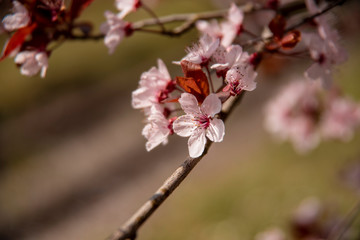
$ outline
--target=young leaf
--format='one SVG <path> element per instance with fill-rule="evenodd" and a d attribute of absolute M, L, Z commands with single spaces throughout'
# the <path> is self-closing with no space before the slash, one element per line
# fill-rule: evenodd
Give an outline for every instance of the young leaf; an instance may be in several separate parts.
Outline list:
<path fill-rule="evenodd" d="M 193 94 L 197 99 L 199 103 L 202 103 L 205 98 L 209 95 L 209 85 L 208 80 L 205 74 L 202 70 L 200 65 L 189 62 L 189 61 L 184 60 L 182 61 L 181 62 L 181 66 L 184 73 L 185 77 L 176 77 L 176 83 L 187 92 Z"/>
<path fill-rule="evenodd" d="M 283 36 L 285 30 L 286 22 L 285 18 L 281 15 L 276 15 L 271 21 L 269 24 L 269 28 L 273 34 L 275 38 L 281 39 Z"/>
<path fill-rule="evenodd" d="M 30 35 L 36 27 L 37 25 L 38 24 L 34 23 L 32 25 L 22 28 L 18 29 L 8 41 L 3 50 L 0 60 L 1 61 L 10 55 L 11 53 L 22 45 L 26 39 L 26 37 Z"/>

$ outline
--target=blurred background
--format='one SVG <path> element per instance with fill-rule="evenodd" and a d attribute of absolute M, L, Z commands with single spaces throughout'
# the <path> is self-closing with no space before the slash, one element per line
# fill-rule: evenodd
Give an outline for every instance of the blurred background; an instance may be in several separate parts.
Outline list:
<path fill-rule="evenodd" d="M 181 76 L 181 70 L 170 62 L 183 58 L 185 53 L 183 48 L 198 39 L 197 31 L 193 30 L 177 39 L 142 33 L 137 33 L 122 42 L 113 55 L 109 55 L 102 41 L 68 41 L 51 54 L 46 78 L 22 76 L 11 58 L 0 62 L 0 240 L 18 239 L 50 240 L 71 239 L 103 239 L 120 226 L 142 204 L 148 199 L 157 188 L 187 156 L 187 139 L 172 136 L 167 147 L 161 146 L 148 153 L 145 149 L 145 140 L 141 134 L 144 123 L 143 113 L 131 108 L 131 92 L 137 88 L 140 74 L 156 64 L 157 57 L 164 60 L 172 77 Z M 243 101 L 226 123 L 226 135 L 222 143 L 214 144 L 208 154 L 175 192 L 158 210 L 140 230 L 138 239 L 207 239 L 254 239 L 256 234 L 272 227 L 280 227 L 291 236 L 291 221 L 295 210 L 304 199 L 314 198 L 339 219 L 344 219 L 359 200 L 360 178 L 360 135 L 358 131 L 349 143 L 325 142 L 312 152 L 305 155 L 298 155 L 289 143 L 278 144 L 263 129 L 263 108 L 267 100 L 296 73 L 302 74 L 310 62 L 277 58 L 263 63 L 259 69 L 258 88 L 245 96 Z M 349 53 L 349 61 L 340 67 L 335 77 L 336 81 L 351 98 L 360 102 L 360 90 L 359 5 L 357 1 L 351 1 L 335 11 L 334 15 L 342 37 L 342 43 Z M 223 1 L 189 0 L 178 1 L 174 0 L 150 1 L 143 0 L 160 16 L 178 13 L 207 11 L 227 5 Z M 80 18 L 95 23 L 95 32 L 104 20 L 103 11 L 108 10 L 116 11 L 112 1 L 94 1 Z M 133 21 L 150 17 L 141 10 L 127 18 Z M 1 36 L 1 45 L 6 41 L 6 36 Z M 354 225 L 360 227 L 359 220 Z"/>

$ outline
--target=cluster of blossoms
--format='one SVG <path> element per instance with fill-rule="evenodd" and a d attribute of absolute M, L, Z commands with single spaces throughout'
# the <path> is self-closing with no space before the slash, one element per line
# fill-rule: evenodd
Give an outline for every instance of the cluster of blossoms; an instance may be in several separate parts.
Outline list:
<path fill-rule="evenodd" d="M 194 158 L 199 156 L 203 153 L 207 139 L 214 142 L 222 142 L 225 132 L 224 122 L 218 116 L 222 108 L 222 104 L 232 96 L 236 96 L 245 91 L 253 91 L 256 87 L 256 77 L 255 66 L 251 61 L 253 57 L 246 52 L 238 45 L 223 46 L 221 36 L 204 34 L 199 41 L 186 49 L 187 55 L 175 63 L 181 65 L 184 75 L 171 78 L 164 63 L 158 59 L 158 68 L 154 67 L 142 74 L 138 89 L 132 93 L 132 104 L 134 108 L 143 109 L 148 122 L 142 132 L 147 140 L 146 147 L 148 151 L 161 144 L 166 144 L 169 135 L 176 134 L 183 137 L 189 137 L 188 143 L 189 155 Z M 221 82 L 221 87 L 215 91 L 213 85 L 214 75 L 212 71 L 216 72 L 217 79 Z M 179 104 L 184 114 L 179 116 L 179 109 L 176 104 Z M 230 11 L 231 13 L 236 7 L 238 12 L 242 11 L 233 4 Z"/>
<path fill-rule="evenodd" d="M 335 66 L 344 63 L 347 59 L 347 55 L 345 50 L 340 46 L 338 42 L 340 38 L 336 30 L 330 27 L 328 23 L 326 15 L 320 15 L 314 19 L 312 23 L 315 26 L 316 30 L 315 32 L 303 32 L 302 34 L 304 42 L 309 49 L 310 55 L 314 62 L 305 72 L 305 77 L 309 79 L 314 80 L 320 79 L 325 87 L 329 88 L 332 83 L 332 73 Z M 308 10 L 310 14 L 315 14 L 319 13 L 321 9 L 316 5 L 315 1 L 311 0 L 306 0 L 305 2 Z"/>
<path fill-rule="evenodd" d="M 321 81 L 322 85 L 330 89 L 332 81 L 332 73 L 335 66 L 344 62 L 347 57 L 345 52 L 339 45 L 339 35 L 327 23 L 326 15 L 320 14 L 324 7 L 317 5 L 314 0 L 305 0 L 310 21 L 307 20 L 293 28 L 286 26 L 287 20 L 278 10 L 280 5 L 278 0 L 269 0 L 262 8 L 274 14 L 267 26 L 259 26 L 271 35 L 259 39 L 253 53 L 249 54 L 239 45 L 235 44 L 243 35 L 258 38 L 256 34 L 250 32 L 244 24 L 245 15 L 242 9 L 232 3 L 222 22 L 214 19 L 208 21 L 200 20 L 194 24 L 202 35 L 197 43 L 186 49 L 187 55 L 179 61 L 174 62 L 182 67 L 184 76 L 171 77 L 162 61 L 158 59 L 158 68 L 154 67 L 142 74 L 139 87 L 133 94 L 132 104 L 134 108 L 143 109 L 148 121 L 142 133 L 147 138 L 146 149 L 150 150 L 162 143 L 166 144 L 169 135 L 176 134 L 189 138 L 189 148 L 190 156 L 195 157 L 202 155 L 207 138 L 215 142 L 222 142 L 224 134 L 224 123 L 217 116 L 221 110 L 222 104 L 232 96 L 236 96 L 245 91 L 253 91 L 256 87 L 255 79 L 257 75 L 255 69 L 264 55 L 269 56 L 275 53 L 290 55 L 303 47 L 302 52 L 309 52 L 313 63 L 305 72 L 305 78 Z M 92 29 L 91 24 L 73 22 L 93 0 L 73 0 L 67 8 L 63 0 L 45 1 L 28 0 L 30 1 L 12 1 L 13 9 L 2 20 L 3 29 L 11 35 L 2 53 L 0 61 L 10 56 L 15 56 L 15 63 L 21 67 L 21 73 L 30 77 L 39 73 L 44 78 L 48 65 L 48 58 L 53 50 L 47 48 L 51 42 L 67 39 L 87 39 Z M 295 82 L 268 107 L 267 127 L 270 131 L 279 135 L 281 139 L 290 139 L 299 151 L 305 151 L 316 146 L 321 138 L 339 138 L 345 140 L 351 137 L 353 128 L 359 123 L 359 111 L 357 106 L 349 100 L 338 96 L 324 97 L 320 94 L 321 88 L 318 84 L 308 85 L 303 82 Z M 100 28 L 104 42 L 111 55 L 125 36 L 129 36 L 135 31 L 145 29 L 124 20 L 127 15 L 142 7 L 152 15 L 157 25 L 161 27 L 159 34 L 170 33 L 150 9 L 140 0 L 114 0 L 118 13 L 105 12 L 106 21 Z M 178 103 L 186 115 L 178 117 Z M 72 35 L 76 28 L 84 34 L 80 36 Z M 220 84 L 218 89 L 213 88 L 215 77 Z"/>
<path fill-rule="evenodd" d="M 30 49 L 23 49 L 19 52 L 20 44 L 17 49 L 13 49 L 9 55 L 16 55 L 15 59 L 15 63 L 21 65 L 21 73 L 25 75 L 30 76 L 36 75 L 41 70 L 41 77 L 45 77 L 46 72 L 48 65 L 48 56 L 44 48 L 39 47 L 39 48 L 31 50 Z M 21 30 L 25 29 L 25 31 L 32 31 L 35 26 L 34 24 L 31 24 L 31 18 L 27 8 L 18 1 L 14 1 L 13 6 L 12 13 L 5 16 L 2 21 L 3 25 L 5 31 L 11 32 L 16 31 L 21 34 Z"/>
<path fill-rule="evenodd" d="M 3 33 L 9 33 L 10 37 L 5 45 L 0 58 L 1 61 L 8 57 L 15 56 L 14 61 L 20 67 L 20 71 L 23 75 L 30 76 L 34 76 L 40 72 L 41 77 L 45 77 L 48 66 L 48 58 L 53 50 L 48 48 L 50 42 L 62 40 L 73 37 L 72 33 L 75 28 L 79 28 L 86 36 L 92 27 L 88 24 L 74 24 L 74 21 L 80 14 L 93 0 L 87 0 L 71 1 L 68 9 L 63 0 L 43 1 L 30 0 L 26 1 L 18 0 L 20 1 L 12 1 L 12 7 L 7 15 L 2 20 Z"/>
<path fill-rule="evenodd" d="M 315 239 L 321 240 L 326 239 L 332 234 L 340 222 L 341 216 L 336 213 L 331 205 L 323 203 L 316 197 L 308 197 L 301 201 L 300 203 L 294 211 L 287 225 L 291 228 L 285 231 L 280 228 L 274 227 L 268 229 L 263 232 L 259 233 L 255 236 L 255 240 L 281 240 L 292 239 L 296 240 Z"/>
<path fill-rule="evenodd" d="M 347 140 L 351 138 L 354 129 L 360 122 L 360 111 L 358 106 L 350 100 L 343 97 L 338 94 L 325 94 L 321 85 L 330 88 L 332 71 L 333 66 L 345 61 L 346 55 L 339 45 L 336 31 L 331 29 L 322 16 L 314 18 L 311 25 L 305 27 L 301 32 L 296 29 L 287 31 L 285 17 L 276 14 L 267 26 L 273 36 L 265 41 L 260 51 L 249 55 L 241 46 L 234 43 L 240 34 L 247 31 L 243 26 L 244 14 L 240 8 L 232 4 L 227 15 L 222 22 L 212 20 L 208 22 L 203 20 L 197 21 L 196 26 L 202 35 L 199 41 L 186 49 L 187 55 L 174 63 L 181 65 L 185 77 L 171 78 L 163 62 L 159 59 L 158 68 L 152 68 L 141 76 L 139 88 L 133 92 L 132 104 L 134 108 L 143 109 L 147 119 L 147 124 L 143 130 L 143 134 L 147 140 L 146 147 L 148 151 L 162 143 L 167 143 L 169 135 L 175 134 L 185 137 L 189 137 L 188 145 L 190 157 L 199 157 L 205 149 L 206 138 L 214 142 L 219 142 L 223 140 L 225 125 L 217 116 L 221 109 L 221 105 L 231 96 L 236 96 L 245 91 L 253 91 L 256 87 L 255 79 L 257 75 L 255 68 L 260 62 L 262 53 L 285 52 L 294 48 L 301 41 L 306 48 L 301 51 L 309 51 L 313 62 L 312 66 L 305 72 L 305 76 L 315 81 L 311 84 L 304 80 L 300 81 L 295 81 L 282 91 L 278 97 L 268 104 L 266 122 L 267 129 L 282 139 L 292 141 L 296 149 L 300 152 L 305 152 L 315 147 L 321 139 L 336 139 Z M 311 0 L 306 1 L 309 13 L 314 14 L 320 12 L 320 8 Z M 221 87 L 215 91 L 213 85 L 214 74 L 221 82 Z M 177 102 L 186 115 L 177 116 L 178 111 Z"/>
<path fill-rule="evenodd" d="M 360 105 L 341 95 L 334 90 L 328 92 L 324 91 L 318 82 L 307 82 L 302 79 L 292 82 L 280 91 L 279 95 L 269 102 L 266 108 L 265 125 L 266 129 L 280 139 L 291 141 L 295 149 L 301 153 L 306 152 L 316 147 L 321 139 L 336 139 L 344 141 L 350 140 L 356 127 L 360 125 Z"/>
<path fill-rule="evenodd" d="M 360 106 L 356 103 L 338 93 L 333 85 L 332 76 L 334 67 L 346 61 L 347 55 L 345 51 L 338 42 L 340 37 L 337 32 L 329 26 L 326 15 L 321 15 L 314 18 L 309 26 L 305 26 L 301 34 L 302 41 L 309 52 L 313 63 L 305 72 L 304 76 L 312 82 L 308 82 L 303 79 L 295 81 L 284 87 L 282 91 L 266 106 L 265 128 L 279 139 L 291 141 L 294 147 L 298 152 L 303 153 L 315 148 L 321 140 L 336 139 L 344 141 L 350 140 L 356 127 L 360 124 Z M 312 0 L 306 0 L 305 2 L 309 13 L 314 15 L 321 12 L 321 8 Z M 324 91 L 323 87 L 328 90 Z"/>

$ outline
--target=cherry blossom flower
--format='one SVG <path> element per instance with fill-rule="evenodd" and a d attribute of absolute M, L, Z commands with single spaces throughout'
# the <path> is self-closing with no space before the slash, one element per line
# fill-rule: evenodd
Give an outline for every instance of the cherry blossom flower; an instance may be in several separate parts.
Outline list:
<path fill-rule="evenodd" d="M 116 0 L 115 3 L 118 10 L 121 11 L 118 15 L 118 17 L 122 19 L 128 14 L 132 11 L 136 11 L 141 5 L 141 1 L 139 0 Z"/>
<path fill-rule="evenodd" d="M 316 222 L 323 212 L 323 207 L 319 199 L 315 197 L 310 197 L 301 201 L 300 205 L 298 206 L 294 212 L 294 221 L 297 225 L 304 226 L 310 225 Z"/>
<path fill-rule="evenodd" d="M 115 14 L 109 11 L 106 11 L 104 15 L 107 18 L 107 22 L 102 24 L 100 28 L 100 31 L 104 34 L 106 34 L 104 41 L 105 45 L 107 46 L 109 50 L 109 54 L 112 54 L 115 50 L 118 44 L 122 41 L 125 36 L 129 36 L 132 32 L 131 24 L 122 20 L 122 19 Z"/>
<path fill-rule="evenodd" d="M 326 17 L 328 16 L 324 15 L 320 15 L 315 18 L 314 21 L 317 26 L 318 33 L 321 38 L 324 42 L 330 49 L 333 53 L 334 57 L 336 56 L 338 64 L 343 62 L 347 60 L 347 55 L 345 51 L 338 43 L 340 38 L 338 33 L 335 29 L 331 28 Z M 308 11 L 312 14 L 316 14 L 320 12 L 321 12 L 321 8 L 319 8 L 314 0 L 307 0 L 305 1 Z"/>
<path fill-rule="evenodd" d="M 287 140 L 291 141 L 295 149 L 300 153 L 304 153 L 316 147 L 320 140 L 320 132 L 318 126 L 322 106 L 318 95 L 320 86 L 314 82 L 307 82 L 303 80 L 297 80 L 284 87 L 276 97 L 267 104 L 265 111 L 265 128 L 276 137 L 281 140 Z"/>
<path fill-rule="evenodd" d="M 17 1 L 13 1 L 13 14 L 10 14 L 4 17 L 2 21 L 4 28 L 8 31 L 13 31 L 26 26 L 28 25 L 30 21 L 30 17 L 28 12 L 26 8 L 19 2 Z"/>
<path fill-rule="evenodd" d="M 45 77 L 48 66 L 48 57 L 46 53 L 45 52 L 33 51 L 22 51 L 16 55 L 15 60 L 14 58 L 15 63 L 21 65 L 21 74 L 28 76 L 32 76 L 37 74 L 40 70 L 41 72 L 41 77 L 44 78 Z"/>
<path fill-rule="evenodd" d="M 209 21 L 201 20 L 197 21 L 196 24 L 196 28 L 205 35 L 209 35 L 211 37 L 216 39 L 217 38 L 222 39 L 223 35 L 224 34 L 220 24 L 219 24 L 217 20 L 214 19 Z"/>
<path fill-rule="evenodd" d="M 254 69 L 252 65 L 244 63 L 245 64 L 241 64 L 235 65 L 229 70 L 227 72 L 226 76 L 225 81 L 228 85 L 222 90 L 225 91 L 230 91 L 230 94 L 234 96 L 240 94 L 240 92 L 244 90 L 247 91 L 251 91 L 255 90 L 256 86 L 255 78 L 257 77 L 257 73 Z"/>
<path fill-rule="evenodd" d="M 212 20 L 209 22 L 202 20 L 197 21 L 196 24 L 197 29 L 205 35 L 209 35 L 211 37 L 215 39 L 220 39 L 222 46 L 226 47 L 230 46 L 236 37 L 242 30 L 242 24 L 244 16 L 243 11 L 239 8 L 233 3 L 229 9 L 227 19 L 219 24 L 216 20 Z"/>
<path fill-rule="evenodd" d="M 232 3 L 228 13 L 227 20 L 227 21 L 222 23 L 222 27 L 224 35 L 220 43 L 224 46 L 229 46 L 233 42 L 237 35 L 241 33 L 242 29 L 242 25 L 244 17 L 244 14 L 242 10 L 233 3 Z"/>
<path fill-rule="evenodd" d="M 161 59 L 158 59 L 158 68 L 152 67 L 149 71 L 145 72 L 141 75 L 141 79 L 139 84 L 139 88 L 132 93 L 132 106 L 137 109 L 145 108 L 149 108 L 153 105 L 159 103 L 167 97 L 169 93 L 173 90 L 174 85 L 166 66 Z"/>
<path fill-rule="evenodd" d="M 222 46 L 219 46 L 217 50 L 215 52 L 212 58 L 216 63 L 211 66 L 211 69 L 216 69 L 217 72 L 227 71 L 228 70 L 236 63 L 240 63 L 243 51 L 240 45 L 232 45 L 226 48 Z"/>
<path fill-rule="evenodd" d="M 329 87 L 332 82 L 332 71 L 334 66 L 342 63 L 347 60 L 347 54 L 345 50 L 338 44 L 340 38 L 336 30 L 331 28 L 329 25 L 325 15 L 322 15 L 315 18 L 314 21 L 317 27 L 318 35 L 306 33 L 302 34 L 305 43 L 309 48 L 312 59 L 316 62 L 305 72 L 305 76 L 310 79 L 321 79 L 325 87 Z M 313 14 L 319 13 L 321 9 L 319 8 L 313 0 L 306 0 L 305 2 L 310 13 Z"/>
<path fill-rule="evenodd" d="M 330 101 L 329 107 L 325 111 L 322 121 L 322 127 L 321 125 L 322 134 L 324 138 L 333 139 L 339 139 L 344 141 L 348 141 L 352 138 L 355 127 L 360 126 L 360 106 L 349 99 L 341 97 L 338 97 Z"/>
<path fill-rule="evenodd" d="M 163 108 L 158 105 L 152 105 L 147 121 L 147 125 L 143 128 L 142 135 L 148 140 L 146 144 L 146 151 L 150 151 L 154 148 L 162 143 L 162 144 L 166 144 L 168 141 L 168 136 L 173 133 L 172 128 L 172 121 L 174 120 L 170 120 L 166 119 L 163 113 Z"/>
<path fill-rule="evenodd" d="M 225 132 L 225 127 L 223 122 L 221 119 L 215 118 L 215 115 L 221 111 L 221 101 L 214 93 L 207 96 L 201 106 L 199 107 L 196 97 L 188 93 L 182 93 L 179 103 L 186 114 L 179 117 L 174 121 L 173 126 L 174 132 L 180 136 L 185 137 L 190 137 L 188 143 L 189 155 L 194 158 L 199 157 L 203 153 L 206 142 L 206 137 L 213 142 L 222 142 Z"/>
<path fill-rule="evenodd" d="M 320 79 L 322 83 L 325 87 L 329 88 L 332 82 L 332 74 L 334 66 L 338 64 L 342 63 L 345 57 L 342 51 L 338 52 L 334 52 L 332 48 L 331 48 L 329 44 L 324 44 L 324 40 L 317 35 L 309 33 L 311 34 L 303 34 L 304 43 L 307 45 L 310 51 L 311 58 L 315 61 L 308 69 L 305 73 L 305 77 L 309 79 L 315 80 Z"/>
<path fill-rule="evenodd" d="M 203 35 L 200 39 L 198 43 L 194 44 L 192 47 L 188 47 L 186 50 L 188 54 L 181 60 L 186 60 L 193 63 L 203 65 L 209 64 L 208 63 L 211 57 L 219 46 L 220 41 L 218 40 L 220 39 L 214 39 L 212 38 L 208 35 Z M 181 63 L 179 62 L 174 62 L 177 63 Z"/>

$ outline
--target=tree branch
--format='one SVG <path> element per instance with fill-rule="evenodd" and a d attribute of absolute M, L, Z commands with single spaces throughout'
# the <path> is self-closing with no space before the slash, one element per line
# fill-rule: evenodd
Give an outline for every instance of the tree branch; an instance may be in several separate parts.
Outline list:
<path fill-rule="evenodd" d="M 172 36 L 179 36 L 185 33 L 191 29 L 198 20 L 205 20 L 219 18 L 223 18 L 226 14 L 228 10 L 226 8 L 225 10 L 209 11 L 210 12 L 197 13 L 175 14 L 166 16 L 147 19 L 133 23 L 132 22 L 132 27 L 134 31 L 141 31 L 158 34 Z M 99 34 L 95 35 L 85 35 L 81 36 L 73 35 L 69 37 L 69 39 L 76 40 L 99 40 L 105 37 L 103 34 Z M 252 4 L 246 4 L 240 7 L 244 13 L 249 13 L 259 9 Z M 175 23 L 177 22 L 183 22 L 183 24 L 171 30 L 166 30 L 164 25 L 170 23 Z M 151 27 L 153 26 L 161 26 L 161 29 L 147 29 L 147 27 Z"/>
<path fill-rule="evenodd" d="M 206 155 L 212 144 L 209 140 L 206 145 L 203 153 L 200 157 L 196 158 L 187 157 L 183 164 L 174 171 L 171 175 L 146 203 L 140 207 L 129 219 L 123 226 L 106 239 L 108 240 L 122 240 L 129 239 L 134 240 L 136 236 L 138 230 L 141 226 L 152 214 L 167 198 L 180 184 L 187 176 L 200 160 Z M 229 105 L 228 109 L 224 110 L 220 113 L 220 118 L 225 122 L 234 109 L 244 96 L 244 91 L 240 95 L 235 98 L 233 102 Z"/>
<path fill-rule="evenodd" d="M 136 238 L 137 232 L 144 222 L 146 222 L 155 210 L 166 200 L 188 175 L 201 159 L 206 155 L 212 144 L 209 140 L 206 145 L 203 153 L 200 157 L 196 158 L 187 157 L 181 166 L 177 168 L 149 200 L 144 203 L 128 220 L 123 226 L 106 239 L 111 240 L 122 240 L 129 239 L 133 240 Z M 149 31 L 150 32 L 163 34 L 171 36 L 176 36 L 182 34 L 190 29 L 194 25 L 197 20 L 204 19 L 209 19 L 221 17 L 225 14 L 225 11 L 218 11 L 214 12 L 195 14 L 178 14 L 155 19 L 150 19 L 135 23 L 133 26 L 135 30 Z M 338 0 L 333 3 L 328 5 L 325 9 L 320 12 L 303 19 L 302 21 L 285 30 L 289 31 L 300 26 L 305 23 L 325 13 L 331 9 L 345 2 L 347 0 Z M 232 101 L 227 109 L 222 111 L 218 116 L 225 122 L 236 106 L 244 96 L 244 92 L 243 92 Z M 167 31 L 164 32 L 164 27 L 160 30 L 143 28 L 147 26 L 159 25 L 159 23 L 164 24 L 178 21 L 184 21 L 183 25 L 181 25 L 173 30 Z M 256 41 L 264 41 L 264 38 L 253 38 L 249 44 L 252 44 Z M 247 8 L 248 12 L 253 11 L 255 8 Z M 304 8 L 304 4 L 300 4 L 301 8 Z"/>

